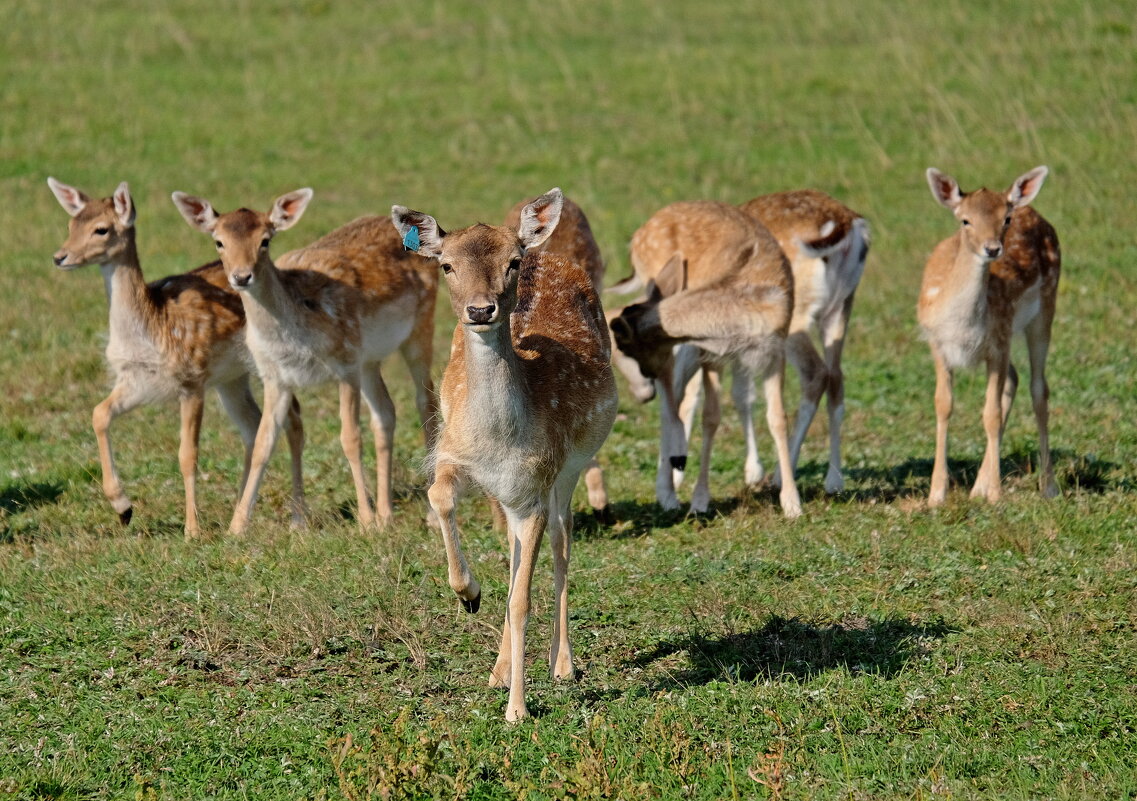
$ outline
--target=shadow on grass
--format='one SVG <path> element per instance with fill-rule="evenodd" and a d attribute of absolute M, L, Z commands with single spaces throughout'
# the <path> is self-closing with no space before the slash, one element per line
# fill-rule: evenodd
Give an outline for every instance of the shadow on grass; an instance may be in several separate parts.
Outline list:
<path fill-rule="evenodd" d="M 740 505 L 738 498 L 724 498 L 713 503 L 709 515 L 688 515 L 686 503 L 677 510 L 667 511 L 654 502 L 644 503 L 637 501 L 612 501 L 603 511 L 579 512 L 574 514 L 573 534 L 576 540 L 617 540 L 643 537 L 655 530 L 672 528 L 689 520 L 696 521 L 712 518 L 717 515 L 727 515 Z"/>
<path fill-rule="evenodd" d="M 64 492 L 64 484 L 59 480 L 49 482 L 36 482 L 8 485 L 0 490 L 0 543 L 10 543 L 15 539 L 16 529 L 7 522 L 11 516 L 23 513 L 42 506 L 57 503 Z"/>
<path fill-rule="evenodd" d="M 645 668 L 674 654 L 687 653 L 689 666 L 668 673 L 656 681 L 653 690 L 669 689 L 718 681 L 790 680 L 803 681 L 828 671 L 840 669 L 853 673 L 867 673 L 887 677 L 895 675 L 914 657 L 925 651 L 927 640 L 941 638 L 954 630 L 941 621 L 919 624 L 895 618 L 873 621 L 860 618 L 820 625 L 774 615 L 761 629 L 718 637 L 696 634 L 670 641 L 662 641 L 652 650 L 630 661 L 629 665 Z"/>

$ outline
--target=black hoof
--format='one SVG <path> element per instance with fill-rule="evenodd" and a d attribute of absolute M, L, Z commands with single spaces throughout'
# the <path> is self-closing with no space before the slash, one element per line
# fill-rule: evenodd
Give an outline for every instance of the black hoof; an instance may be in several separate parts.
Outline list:
<path fill-rule="evenodd" d="M 133 512 L 132 507 L 128 507 L 124 512 L 119 513 L 119 517 L 120 523 L 124 526 L 128 525 L 131 521 Z"/>
<path fill-rule="evenodd" d="M 687 460 L 686 454 L 681 456 L 674 456 L 670 457 L 670 464 L 673 469 L 680 471 L 685 471 Z"/>
<path fill-rule="evenodd" d="M 593 514 L 596 521 L 601 525 L 610 526 L 615 524 L 616 520 L 615 514 L 610 503 L 601 508 L 593 509 Z"/>
<path fill-rule="evenodd" d="M 480 593 L 474 598 L 469 600 L 465 599 L 460 599 L 463 606 L 466 612 L 473 614 L 478 612 L 480 608 Z"/>

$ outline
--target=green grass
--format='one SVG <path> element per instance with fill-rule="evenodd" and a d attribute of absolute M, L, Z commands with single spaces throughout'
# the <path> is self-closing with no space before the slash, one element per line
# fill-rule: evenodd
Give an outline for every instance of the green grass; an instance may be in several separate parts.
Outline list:
<path fill-rule="evenodd" d="M 1132 743 L 1137 730 L 1137 522 L 1132 330 L 1137 116 L 1137 41 L 1130 2 L 900 3 L 686 4 L 677 2 L 420 4 L 32 2 L 0 1 L 0 224 L 6 256 L 0 286 L 0 798 L 973 798 L 1135 798 Z M 175 188 L 206 196 L 220 209 L 257 206 L 301 185 L 317 190 L 306 218 L 275 246 L 288 250 L 355 216 L 402 203 L 435 214 L 444 227 L 499 220 L 514 202 L 558 184 L 588 212 L 613 278 L 626 274 L 629 235 L 665 202 L 706 197 L 738 202 L 764 192 L 810 185 L 827 190 L 872 219 L 874 239 L 847 346 L 846 494 L 824 497 L 825 425 L 816 422 L 802 458 L 803 519 L 785 522 L 772 493 L 743 490 L 737 420 L 726 414 L 712 474 L 715 513 L 700 520 L 662 514 L 652 503 L 657 410 L 626 401 L 603 454 L 618 523 L 598 526 L 579 502 L 569 604 L 580 680 L 558 685 L 546 673 L 552 582 L 541 578 L 531 630 L 530 722 L 506 726 L 503 694 L 485 687 L 504 610 L 505 551 L 479 499 L 462 507 L 468 552 L 486 591 L 481 614 L 466 615 L 449 590 L 438 536 L 422 526 L 421 448 L 405 370 L 390 370 L 399 413 L 398 523 L 384 535 L 361 535 L 350 519 L 351 489 L 338 443 L 334 391 L 305 393 L 307 489 L 318 523 L 306 534 L 287 531 L 285 455 L 274 460 L 249 538 L 184 544 L 173 408 L 139 409 L 114 427 L 119 466 L 136 509 L 125 531 L 102 496 L 89 412 L 108 389 L 102 360 L 107 308 L 96 273 L 58 274 L 48 260 L 65 236 L 66 218 L 44 185 L 47 174 L 102 196 L 127 179 L 138 204 L 142 265 L 152 279 L 211 259 L 209 243 L 181 221 L 167 198 Z M 1052 172 L 1035 205 L 1059 230 L 1065 259 L 1050 366 L 1052 439 L 1062 497 L 1047 503 L 1036 495 L 1036 432 L 1023 397 L 1012 416 L 1003 450 L 1007 495 L 996 508 L 965 499 L 982 452 L 980 375 L 959 377 L 952 443 L 953 491 L 944 509 L 924 510 L 933 447 L 932 366 L 913 319 L 922 261 L 953 222 L 928 196 L 922 170 L 933 163 L 969 187 L 1003 185 L 1040 162 Z M 203 522 L 219 535 L 232 510 L 240 442 L 212 400 L 203 436 L 199 497 Z M 444 364 L 451 316 L 441 300 L 435 363 Z"/>

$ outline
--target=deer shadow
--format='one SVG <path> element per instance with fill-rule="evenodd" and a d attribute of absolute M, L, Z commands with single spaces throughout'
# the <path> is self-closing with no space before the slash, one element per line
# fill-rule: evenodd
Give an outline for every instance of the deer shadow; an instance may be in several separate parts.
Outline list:
<path fill-rule="evenodd" d="M 8 543 L 13 541 L 16 529 L 6 522 L 11 516 L 23 513 L 42 506 L 57 503 L 64 492 L 64 484 L 60 481 L 48 481 L 10 484 L 0 489 L 0 543 Z"/>

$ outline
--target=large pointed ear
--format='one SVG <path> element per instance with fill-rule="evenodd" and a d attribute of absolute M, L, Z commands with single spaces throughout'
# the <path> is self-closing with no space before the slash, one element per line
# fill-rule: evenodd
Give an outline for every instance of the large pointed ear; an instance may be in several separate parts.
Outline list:
<path fill-rule="evenodd" d="M 552 234 L 558 222 L 563 205 L 563 194 L 559 188 L 554 188 L 532 201 L 522 209 L 518 237 L 523 247 L 528 250 L 539 246 Z"/>
<path fill-rule="evenodd" d="M 668 297 L 684 290 L 687 286 L 687 260 L 682 252 L 678 251 L 671 256 L 654 280 L 655 290 L 663 297 Z"/>
<path fill-rule="evenodd" d="M 175 205 L 190 226 L 206 233 L 212 234 L 218 220 L 218 216 L 208 201 L 176 190 L 171 196 Z"/>
<path fill-rule="evenodd" d="M 276 199 L 269 214 L 270 219 L 276 231 L 283 231 L 293 226 L 302 216 L 314 194 L 312 188 L 303 188 L 286 194 Z"/>
<path fill-rule="evenodd" d="M 59 203 L 71 217 L 77 216 L 90 201 L 89 197 L 79 190 L 56 180 L 52 177 L 48 177 L 46 182 Z"/>
<path fill-rule="evenodd" d="M 127 182 L 122 181 L 115 191 L 113 197 L 114 208 L 120 222 L 126 228 L 133 226 L 136 215 L 135 209 L 132 198 L 130 194 Z"/>
<path fill-rule="evenodd" d="M 424 213 L 412 210 L 404 206 L 394 205 L 391 212 L 392 223 L 398 232 L 405 248 L 416 252 L 424 257 L 439 258 L 442 252 L 442 241 L 446 234 L 433 217 Z"/>
<path fill-rule="evenodd" d="M 926 177 L 933 196 L 937 202 L 954 212 L 962 200 L 962 196 L 957 183 L 953 178 L 930 166 L 926 172 Z"/>
<path fill-rule="evenodd" d="M 1019 177 L 1012 185 L 1007 196 L 1008 200 L 1014 207 L 1019 208 L 1029 205 L 1038 194 L 1048 173 L 1048 166 L 1038 166 Z"/>

